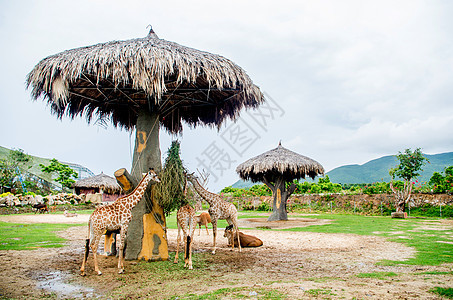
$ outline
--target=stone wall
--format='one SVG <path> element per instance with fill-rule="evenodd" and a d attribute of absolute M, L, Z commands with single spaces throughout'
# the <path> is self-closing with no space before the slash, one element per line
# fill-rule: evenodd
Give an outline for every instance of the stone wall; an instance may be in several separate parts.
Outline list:
<path fill-rule="evenodd" d="M 394 210 L 395 198 L 393 194 L 376 194 L 372 195 L 362 194 L 355 195 L 341 194 L 308 194 L 304 195 L 292 195 L 288 200 L 288 211 L 296 208 L 317 209 L 321 207 L 334 210 L 336 209 L 356 211 L 371 211 L 375 212 L 381 210 Z M 411 196 L 410 207 L 419 207 L 425 204 L 429 204 L 433 206 L 446 205 L 453 205 L 453 195 L 443 194 L 414 194 Z M 242 209 L 257 210 L 260 206 L 263 207 L 263 203 L 267 203 L 271 208 L 272 196 L 240 197 L 224 196 L 225 200 L 236 204 Z"/>

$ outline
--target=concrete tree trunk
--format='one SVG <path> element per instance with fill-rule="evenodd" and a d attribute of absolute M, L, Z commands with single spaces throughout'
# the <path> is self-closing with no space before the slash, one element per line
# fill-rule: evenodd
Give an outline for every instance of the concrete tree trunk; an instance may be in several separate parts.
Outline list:
<path fill-rule="evenodd" d="M 269 180 L 264 179 L 264 183 L 272 190 L 273 196 L 273 212 L 267 221 L 288 220 L 287 211 L 287 201 L 290 196 L 294 191 L 297 185 L 293 184 L 286 190 L 286 183 L 283 178 L 278 178 L 273 185 Z"/>
<path fill-rule="evenodd" d="M 129 225 L 126 241 L 127 245 L 125 258 L 130 260 L 141 259 L 154 261 L 156 260 L 168 260 L 168 249 L 166 231 L 166 223 L 163 208 L 153 199 L 151 186 L 149 186 L 142 199 L 132 210 L 132 219 Z M 159 174 L 162 168 L 161 161 L 161 154 L 159 144 L 159 115 L 155 113 L 150 113 L 144 109 L 139 112 L 136 128 L 136 133 L 135 148 L 133 158 L 131 175 L 138 183 L 142 177 L 142 174 L 148 172 L 151 167 Z"/>

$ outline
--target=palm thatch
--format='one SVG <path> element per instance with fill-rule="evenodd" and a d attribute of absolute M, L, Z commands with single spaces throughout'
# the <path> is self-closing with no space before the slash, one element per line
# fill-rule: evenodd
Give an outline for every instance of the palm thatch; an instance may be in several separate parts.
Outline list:
<path fill-rule="evenodd" d="M 286 182 L 290 182 L 296 179 L 305 178 L 307 175 L 313 179 L 318 175 L 324 174 L 324 169 L 322 165 L 314 160 L 305 156 L 298 154 L 283 147 L 280 142 L 279 147 L 252 158 L 239 165 L 236 169 L 236 171 L 242 179 L 257 182 L 262 181 L 265 177 L 268 181 L 273 182 L 278 178 L 283 178 Z"/>
<path fill-rule="evenodd" d="M 77 116 L 85 116 L 89 122 L 95 119 L 104 121 L 110 119 L 115 126 L 131 129 L 135 126 L 139 109 L 145 109 L 159 114 L 160 124 L 174 134 L 182 131 L 182 120 L 194 127 L 198 125 L 219 126 L 226 118 L 235 119 L 243 107 L 256 107 L 265 100 L 260 90 L 252 81 L 243 69 L 231 61 L 221 56 L 186 47 L 179 44 L 161 39 L 151 29 L 148 37 L 122 41 L 113 41 L 65 51 L 48 57 L 39 62 L 27 76 L 27 88 L 32 87 L 32 96 L 35 100 L 42 97 L 50 104 L 53 112 L 60 118 L 65 114 L 73 118 Z"/>
<path fill-rule="evenodd" d="M 121 193 L 122 189 L 115 178 L 109 176 L 103 173 L 101 174 L 80 180 L 76 181 L 74 184 L 74 189 L 102 189 L 105 193 L 110 194 Z"/>

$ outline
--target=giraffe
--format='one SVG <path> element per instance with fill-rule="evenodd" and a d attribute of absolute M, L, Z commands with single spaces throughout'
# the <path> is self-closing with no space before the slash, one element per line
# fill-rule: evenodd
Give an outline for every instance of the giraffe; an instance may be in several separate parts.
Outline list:
<path fill-rule="evenodd" d="M 239 240 L 238 227 L 238 213 L 236 208 L 234 204 L 225 201 L 218 195 L 210 192 L 206 190 L 202 187 L 198 181 L 196 175 L 195 177 L 194 173 L 186 175 L 189 182 L 190 181 L 197 192 L 210 206 L 208 211 L 211 217 L 211 221 L 213 229 L 213 249 L 212 254 L 215 254 L 216 246 L 217 220 L 221 219 L 225 219 L 229 225 L 233 225 L 234 228 L 238 237 L 238 244 L 239 252 L 241 252 L 241 248 Z M 232 250 L 234 250 L 234 243 L 232 243 Z"/>
<path fill-rule="evenodd" d="M 178 259 L 180 236 L 180 232 L 182 228 L 183 233 L 183 237 L 185 246 L 185 263 L 184 267 L 188 267 L 188 269 L 193 269 L 191 256 L 192 254 L 192 248 L 194 232 L 196 227 L 197 223 L 195 215 L 195 210 L 188 204 L 178 209 L 177 214 L 177 224 L 178 228 L 177 245 L 175 258 L 174 263 L 178 263 Z"/>
<path fill-rule="evenodd" d="M 90 247 L 93 253 L 95 270 L 100 276 L 102 273 L 99 269 L 97 261 L 97 250 L 101 236 L 107 232 L 120 230 L 120 234 L 117 240 L 119 248 L 118 270 L 120 274 L 124 273 L 123 256 L 124 243 L 129 223 L 132 217 L 131 210 L 141 199 L 150 181 L 152 184 L 160 182 L 160 181 L 156 173 L 151 169 L 143 178 L 134 190 L 129 194 L 119 198 L 111 204 L 96 208 L 89 218 L 88 229 L 88 237 L 86 240 L 85 253 L 82 264 L 81 271 L 81 275 L 85 276 L 85 267 L 89 252 Z"/>

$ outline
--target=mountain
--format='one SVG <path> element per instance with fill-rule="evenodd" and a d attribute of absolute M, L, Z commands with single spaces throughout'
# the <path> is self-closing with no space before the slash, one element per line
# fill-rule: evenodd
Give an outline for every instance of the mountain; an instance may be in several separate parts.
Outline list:
<path fill-rule="evenodd" d="M 362 165 L 348 165 L 339 167 L 327 172 L 327 174 L 332 182 L 345 184 L 360 183 L 371 183 L 381 181 L 390 181 L 389 169 L 394 168 L 398 163 L 395 156 L 385 156 L 380 158 L 370 161 Z M 429 180 L 434 172 L 442 172 L 447 167 L 453 165 L 453 152 L 431 155 L 423 155 L 430 161 L 424 165 L 419 181 L 425 182 Z"/>
<path fill-rule="evenodd" d="M 395 156 L 385 156 L 380 158 L 372 160 L 362 165 L 347 165 L 338 167 L 326 173 L 330 177 L 331 182 L 345 184 L 370 183 L 382 181 L 389 182 L 390 180 L 389 170 L 395 167 L 398 163 Z M 443 172 L 446 167 L 453 165 L 453 152 L 444 153 L 431 155 L 423 155 L 430 161 L 424 165 L 419 181 L 424 182 L 429 181 L 429 180 L 434 172 Z M 231 186 L 235 188 L 246 188 L 254 185 L 252 182 L 239 180 Z"/>

